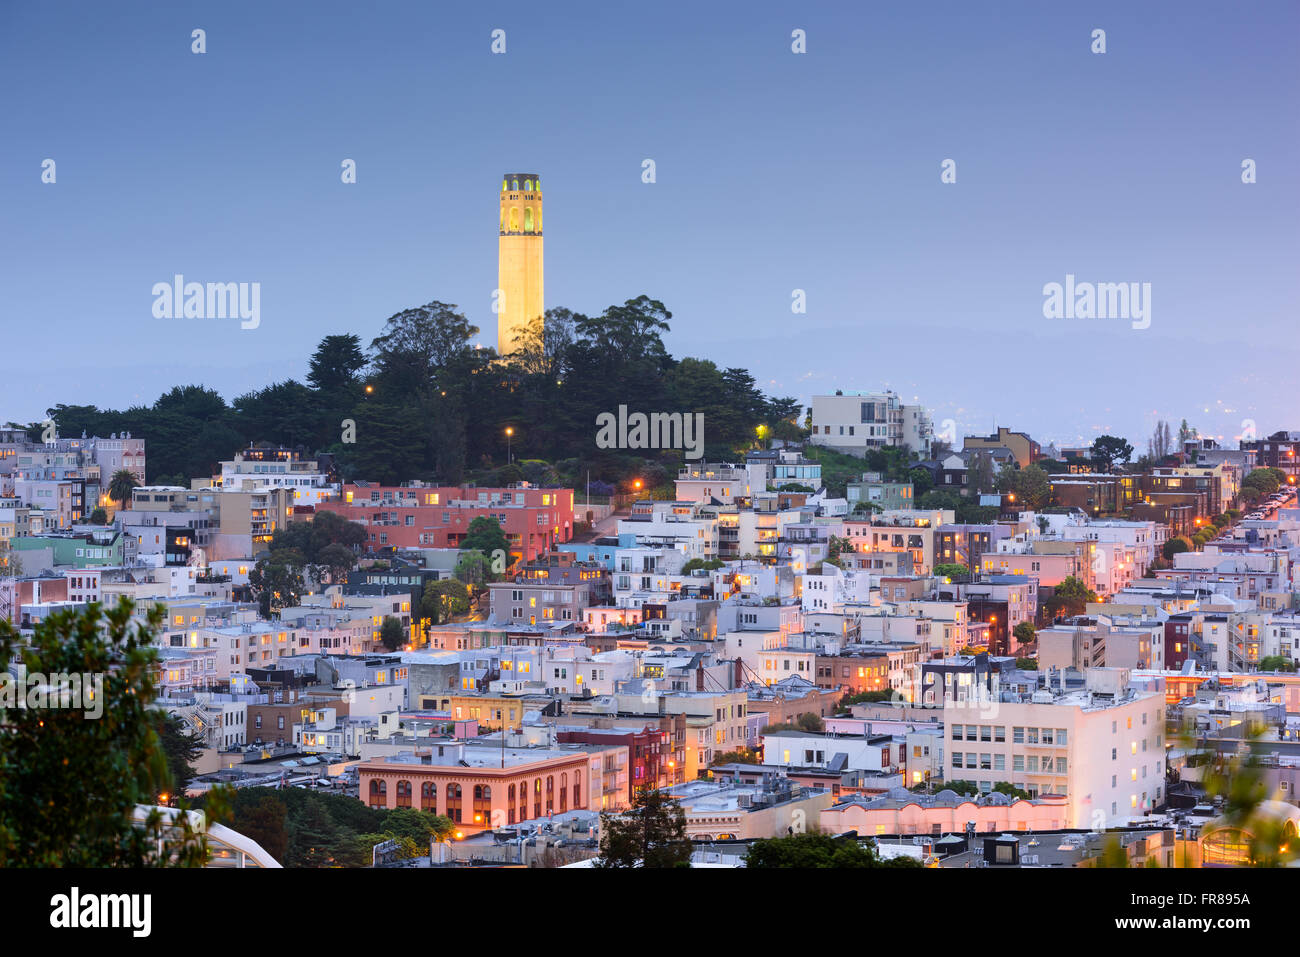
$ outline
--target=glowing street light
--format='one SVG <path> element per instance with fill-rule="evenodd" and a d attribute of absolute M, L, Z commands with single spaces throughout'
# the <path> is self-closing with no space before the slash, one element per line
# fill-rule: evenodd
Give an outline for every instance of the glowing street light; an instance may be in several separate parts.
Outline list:
<path fill-rule="evenodd" d="M 513 433 L 513 428 L 508 426 L 505 428 L 505 434 L 507 438 L 508 452 L 508 464 L 512 462 L 511 445 L 511 441 Z"/>

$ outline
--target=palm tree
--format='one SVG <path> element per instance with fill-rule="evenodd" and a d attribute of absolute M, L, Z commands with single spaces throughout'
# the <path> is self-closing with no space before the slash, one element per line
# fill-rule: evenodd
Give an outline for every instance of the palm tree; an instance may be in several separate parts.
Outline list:
<path fill-rule="evenodd" d="M 132 492 L 139 484 L 131 471 L 127 469 L 120 469 L 112 474 L 108 488 L 110 498 L 117 501 L 120 509 L 125 509 Z"/>

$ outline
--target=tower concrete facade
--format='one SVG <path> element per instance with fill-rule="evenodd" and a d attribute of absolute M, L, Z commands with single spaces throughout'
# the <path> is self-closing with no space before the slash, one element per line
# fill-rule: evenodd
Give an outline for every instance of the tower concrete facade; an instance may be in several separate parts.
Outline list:
<path fill-rule="evenodd" d="M 505 355 L 517 351 L 516 336 L 527 328 L 530 322 L 544 314 L 543 271 L 542 195 L 539 176 L 528 173 L 510 173 L 503 178 L 500 196 L 499 247 L 499 274 L 496 306 L 498 319 L 498 354 Z"/>

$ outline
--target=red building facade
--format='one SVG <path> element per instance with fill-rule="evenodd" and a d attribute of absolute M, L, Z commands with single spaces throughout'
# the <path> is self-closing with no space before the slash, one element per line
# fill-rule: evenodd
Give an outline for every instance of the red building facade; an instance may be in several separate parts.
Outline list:
<path fill-rule="evenodd" d="M 495 518 L 505 531 L 513 557 L 529 562 L 546 553 L 552 546 L 570 541 L 573 533 L 573 489 L 522 487 L 497 488 L 432 486 L 415 483 L 399 486 L 382 486 L 361 482 L 344 485 L 339 499 L 320 503 L 316 509 L 332 511 L 367 528 L 366 551 L 374 552 L 392 548 L 458 548 L 474 519 L 483 516 Z"/>

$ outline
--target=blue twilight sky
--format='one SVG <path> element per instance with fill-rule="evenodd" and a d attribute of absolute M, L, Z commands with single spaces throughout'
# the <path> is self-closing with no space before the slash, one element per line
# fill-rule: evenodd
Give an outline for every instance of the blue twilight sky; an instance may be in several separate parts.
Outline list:
<path fill-rule="evenodd" d="M 201 381 L 228 397 L 303 373 L 321 336 L 352 330 L 368 343 L 392 312 L 435 299 L 456 303 L 495 342 L 497 190 L 504 171 L 537 171 L 545 188 L 546 303 L 588 312 L 648 292 L 674 312 L 670 351 L 746 367 L 776 396 L 891 388 L 955 421 L 958 436 L 1002 424 L 1069 445 L 1112 431 L 1142 447 L 1158 416 L 1234 440 L 1249 417 L 1261 433 L 1300 426 L 1292 375 L 1298 364 L 1300 3 L 784 3 L 230 2 L 0 4 L 0 306 L 4 335 L 0 419 L 36 420 L 54 403 L 149 404 L 169 385 Z M 261 282 L 261 327 L 242 331 L 237 321 L 153 319 L 151 287 L 178 272 L 195 281 Z M 1077 280 L 1151 283 L 1151 328 L 1120 320 L 1045 320 L 1043 284 Z M 342 159 L 357 161 L 358 183 L 340 183 Z M 492 29 L 506 29 L 507 53 L 490 53 Z M 193 28 L 206 29 L 207 53 L 190 53 Z M 807 314 L 791 313 L 792 289 L 806 290 Z M 956 160 L 957 183 L 940 183 L 941 162 Z M 1244 158 L 1257 162 L 1257 184 L 1240 182 Z M 806 30 L 807 54 L 791 53 L 793 29 Z M 1092 29 L 1106 30 L 1106 53 L 1090 52 Z M 57 183 L 41 183 L 43 159 L 57 161 Z M 656 161 L 657 183 L 641 182 L 643 159 Z"/>

